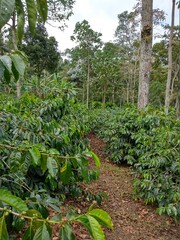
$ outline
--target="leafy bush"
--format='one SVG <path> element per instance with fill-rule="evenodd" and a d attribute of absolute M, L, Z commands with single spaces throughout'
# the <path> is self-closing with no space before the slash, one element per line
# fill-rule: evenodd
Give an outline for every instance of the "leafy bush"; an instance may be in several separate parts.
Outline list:
<path fill-rule="evenodd" d="M 68 214 L 63 219 L 60 214 L 56 215 L 49 219 L 47 214 L 42 214 L 38 211 L 34 209 L 28 208 L 27 203 L 20 198 L 13 195 L 5 189 L 0 190 L 0 197 L 1 205 L 0 209 L 1 213 L 0 218 L 0 238 L 4 240 L 9 239 L 7 228 L 8 227 L 7 222 L 10 215 L 15 217 L 13 223 L 17 230 L 22 230 L 23 227 L 25 231 L 21 239 L 28 240 L 37 240 L 41 239 L 50 240 L 52 233 L 52 225 L 58 225 L 60 230 L 59 232 L 59 236 L 63 240 L 71 240 L 75 239 L 71 226 L 73 222 L 78 222 L 82 224 L 88 231 L 91 236 L 95 239 L 100 239 L 105 240 L 105 236 L 103 231 L 100 225 L 113 229 L 113 225 L 110 216 L 104 211 L 100 209 L 93 209 L 93 206 L 90 207 L 88 213 L 81 215 L 77 215 L 74 211 Z M 13 210 L 10 208 L 12 206 Z"/>
<path fill-rule="evenodd" d="M 8 213 L 12 213 L 11 223 L 16 229 L 20 230 L 24 225 L 15 218 L 30 219 L 34 217 L 30 214 L 35 211 L 38 219 L 45 218 L 42 220 L 37 220 L 39 228 L 32 228 L 32 220 L 25 236 L 24 239 L 33 239 L 29 237 L 29 231 L 36 231 L 35 236 L 38 234 L 46 234 L 49 223 L 45 220 L 48 216 L 48 207 L 54 208 L 57 212 L 60 201 L 64 200 L 65 196 L 72 196 L 77 197 L 82 193 L 87 194 L 79 187 L 78 183 L 82 181 L 88 182 L 97 179 L 99 175 L 100 160 L 95 154 L 88 149 L 88 142 L 85 136 L 88 130 L 87 119 L 81 106 L 75 103 L 75 90 L 68 84 L 64 82 L 60 83 L 52 80 L 49 84 L 52 90 L 44 94 L 42 98 L 26 93 L 18 100 L 11 97 L 7 97 L 3 96 L 0 105 L 0 154 L 1 158 L 0 165 L 0 191 L 9 191 L 12 199 L 21 198 L 20 202 L 26 201 L 28 209 L 24 215 L 14 212 L 9 207 L 6 212 L 6 204 L 14 208 L 12 202 L 9 204 L 10 198 L 6 199 L 4 195 L 0 196 L 4 199 L 0 199 L 2 216 L 0 222 L 0 224 L 3 228 L 3 234 L 6 236 L 5 218 Z M 87 228 L 92 236 L 96 235 L 92 229 L 90 221 L 94 221 L 89 214 L 81 217 L 75 216 L 72 221 L 79 221 L 83 224 L 87 223 Z M 66 237 L 71 233 L 70 226 L 71 220 L 67 220 L 65 223 L 61 220 L 59 224 L 61 228 L 60 235 Z M 95 170 L 89 170 L 88 166 L 89 164 L 87 157 L 91 157 L 94 161 L 96 166 Z M 96 196 L 91 196 L 91 200 L 96 199 Z M 102 234 L 102 229 L 99 233 Z M 69 238 L 74 240 L 74 237 Z"/>
<path fill-rule="evenodd" d="M 123 109 L 118 109 L 96 112 L 96 122 L 93 118 L 93 127 L 99 136 L 103 138 L 108 144 L 107 150 L 111 155 L 113 161 L 118 164 L 125 162 L 131 165 L 135 174 L 134 187 L 136 194 L 145 199 L 146 203 L 158 203 L 158 213 L 166 213 L 171 216 L 178 218 L 180 217 L 180 145 L 179 137 L 180 135 L 180 121 L 170 116 L 166 116 L 164 112 L 150 109 L 149 110 L 139 111 L 135 108 L 129 108 Z"/>

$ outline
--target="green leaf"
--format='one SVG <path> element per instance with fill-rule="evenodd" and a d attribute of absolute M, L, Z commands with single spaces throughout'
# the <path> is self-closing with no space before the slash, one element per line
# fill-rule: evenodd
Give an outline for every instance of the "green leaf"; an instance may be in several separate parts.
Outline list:
<path fill-rule="evenodd" d="M 19 217 L 15 216 L 14 216 L 12 224 L 13 228 L 18 232 L 24 228 L 25 224 L 25 220 Z"/>
<path fill-rule="evenodd" d="M 34 165 L 39 165 L 40 164 L 41 154 L 39 150 L 37 149 L 39 148 L 33 147 L 30 149 L 29 150 L 29 151 L 32 157 Z"/>
<path fill-rule="evenodd" d="M 0 59 L 4 66 L 8 71 L 10 73 L 11 73 L 12 63 L 12 61 L 10 57 L 6 55 L 2 55 L 4 56 L 0 56 Z"/>
<path fill-rule="evenodd" d="M 28 62 L 28 58 L 27 55 L 22 51 L 17 50 L 13 51 L 13 54 L 19 55 L 23 60 L 24 62 Z"/>
<path fill-rule="evenodd" d="M 45 173 L 47 169 L 47 156 L 42 154 L 41 160 L 40 163 L 41 165 L 40 166 L 43 173 Z"/>
<path fill-rule="evenodd" d="M 8 191 L 4 189 L 0 189 L 0 201 L 4 202 L 16 209 L 16 210 L 20 212 L 24 212 L 28 210 L 26 203 L 20 198 L 13 195 Z"/>
<path fill-rule="evenodd" d="M 23 5 L 21 0 L 16 0 L 16 4 L 17 18 L 17 34 L 19 42 L 21 42 L 24 34 L 24 33 L 25 17 Z"/>
<path fill-rule="evenodd" d="M 99 158 L 98 157 L 94 152 L 90 151 L 90 153 L 92 157 L 93 158 L 95 163 L 97 167 L 100 167 L 101 163 Z"/>
<path fill-rule="evenodd" d="M 8 68 L 5 68 L 4 73 L 4 77 L 7 83 L 10 83 L 11 79 L 11 75 L 7 69 Z"/>
<path fill-rule="evenodd" d="M 44 22 L 47 20 L 48 7 L 47 6 L 47 0 L 36 0 L 37 2 L 37 8 L 39 13 L 41 17 Z"/>
<path fill-rule="evenodd" d="M 27 9 L 28 17 L 29 28 L 32 34 L 33 33 L 34 33 L 35 28 L 36 24 L 37 16 L 36 4 L 35 4 L 34 0 L 26 0 Z"/>
<path fill-rule="evenodd" d="M 18 81 L 19 79 L 19 73 L 15 67 L 14 63 L 12 63 L 12 70 L 15 80 Z"/>
<path fill-rule="evenodd" d="M 96 219 L 94 217 L 87 215 L 88 221 L 89 219 L 90 226 L 92 233 L 92 237 L 93 235 L 94 240 L 105 240 L 105 236 L 103 231 L 100 225 Z"/>
<path fill-rule="evenodd" d="M 89 175 L 88 168 L 86 166 L 82 165 L 80 166 L 81 168 L 81 172 L 83 179 L 87 182 L 89 182 Z"/>
<path fill-rule="evenodd" d="M 47 160 L 47 168 L 49 171 L 50 175 L 54 178 L 56 178 L 56 176 L 58 172 L 58 166 L 56 160 L 52 157 L 48 157 Z"/>
<path fill-rule="evenodd" d="M 14 10 L 15 4 L 15 0 L 0 0 L 0 29 L 6 24 L 12 15 L 12 14 Z"/>
<path fill-rule="evenodd" d="M 39 228 L 38 229 L 35 234 L 33 240 L 50 240 L 51 238 L 46 225 L 44 222 L 43 225 Z"/>
<path fill-rule="evenodd" d="M 113 224 L 111 218 L 108 213 L 101 209 L 94 209 L 88 212 L 88 214 L 92 216 L 102 225 L 111 228 L 109 229 L 113 229 Z"/>
<path fill-rule="evenodd" d="M 23 236 L 22 240 L 32 240 L 35 234 L 33 228 L 32 224 L 31 224 L 26 231 Z"/>
<path fill-rule="evenodd" d="M 7 230 L 6 225 L 4 214 L 0 219 L 0 239 L 3 240 L 8 240 L 9 239 Z"/>
<path fill-rule="evenodd" d="M 46 219 L 49 215 L 48 209 L 42 205 L 40 204 L 38 204 L 37 209 L 40 213 L 42 216 L 42 217 Z"/>
<path fill-rule="evenodd" d="M 61 181 L 65 184 L 69 183 L 70 177 L 72 173 L 71 166 L 69 162 L 67 161 L 69 160 L 66 160 L 64 165 L 63 166 L 60 171 L 60 175 Z"/>
<path fill-rule="evenodd" d="M 0 61 L 0 78 L 1 80 L 4 75 L 4 72 L 5 68 L 3 63 Z"/>
<path fill-rule="evenodd" d="M 86 215 L 81 215 L 83 216 L 80 216 L 75 220 L 81 223 L 88 231 L 90 234 L 91 236 L 92 234 L 92 232 L 90 224 L 88 219 Z"/>
<path fill-rule="evenodd" d="M 67 224 L 65 224 L 64 227 L 63 226 L 60 230 L 60 236 L 62 240 L 75 240 L 75 237 L 70 226 Z"/>
<path fill-rule="evenodd" d="M 23 76 L 24 74 L 26 65 L 25 65 L 24 61 L 20 55 L 18 54 L 12 54 L 11 57 L 15 67 L 19 74 L 19 75 Z"/>

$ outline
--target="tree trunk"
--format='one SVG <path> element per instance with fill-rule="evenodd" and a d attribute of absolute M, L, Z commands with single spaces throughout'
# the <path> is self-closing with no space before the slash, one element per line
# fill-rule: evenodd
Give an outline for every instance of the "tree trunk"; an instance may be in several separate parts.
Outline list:
<path fill-rule="evenodd" d="M 170 103 L 171 93 L 171 87 L 172 79 L 171 81 L 172 75 L 172 42 L 173 38 L 174 24 L 175 7 L 175 0 L 172 0 L 172 10 L 171 21 L 170 36 L 169 40 L 168 55 L 168 75 L 166 84 L 165 101 L 165 113 L 168 114 L 169 107 Z"/>
<path fill-rule="evenodd" d="M 115 101 L 115 87 L 113 85 L 112 94 L 112 102 L 114 105 Z"/>
<path fill-rule="evenodd" d="M 102 106 L 105 107 L 106 101 L 106 96 L 107 88 L 107 84 L 105 84 L 103 88 L 102 102 Z"/>
<path fill-rule="evenodd" d="M 152 12 L 153 0 L 142 0 L 142 12 L 141 33 L 141 42 L 140 63 L 139 81 L 138 100 L 138 108 L 140 109 L 147 106 L 149 102 L 149 89 L 150 77 L 151 63 L 152 43 Z"/>
<path fill-rule="evenodd" d="M 90 83 L 90 66 L 89 57 L 89 53 L 88 55 L 88 63 L 87 76 L 87 96 L 86 101 L 87 109 L 89 106 L 89 97 Z"/>
<path fill-rule="evenodd" d="M 127 80 L 126 93 L 126 102 L 129 103 L 129 82 L 128 81 L 130 80 Z"/>
<path fill-rule="evenodd" d="M 83 88 L 82 97 L 82 101 L 84 105 L 85 102 L 85 83 L 83 83 Z"/>
<path fill-rule="evenodd" d="M 14 50 L 15 50 L 19 49 L 17 47 L 16 30 L 16 15 L 14 11 L 12 18 L 12 42 Z M 20 98 L 21 96 L 21 87 L 20 80 L 18 80 L 16 84 L 16 90 L 17 98 Z"/>
<path fill-rule="evenodd" d="M 180 109 L 179 96 L 176 96 L 176 104 L 175 102 L 176 115 L 177 119 L 180 119 Z"/>

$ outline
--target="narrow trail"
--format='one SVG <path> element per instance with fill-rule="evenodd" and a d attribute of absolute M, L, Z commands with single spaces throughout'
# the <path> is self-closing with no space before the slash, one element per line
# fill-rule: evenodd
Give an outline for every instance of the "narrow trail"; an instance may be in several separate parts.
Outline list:
<path fill-rule="evenodd" d="M 107 161 L 109 157 L 104 154 L 105 143 L 94 135 L 90 134 L 88 137 L 90 141 L 91 148 L 100 158 L 102 162 L 100 172 L 100 176 L 99 180 L 92 183 L 87 186 L 88 189 L 93 192 L 101 192 L 103 191 L 107 193 L 108 198 L 104 200 L 103 199 L 102 208 L 108 212 L 112 218 L 114 225 L 114 231 L 106 231 L 107 240 L 180 240 L 180 224 L 175 224 L 171 218 L 164 216 L 159 216 L 156 212 L 155 207 L 145 205 L 142 200 L 134 200 L 133 196 L 133 177 L 130 171 L 129 167 L 117 166 Z"/>
<path fill-rule="evenodd" d="M 102 140 L 98 138 L 93 134 L 89 134 L 88 136 L 91 148 L 99 157 L 101 161 L 100 173 L 100 177 L 98 180 L 88 184 L 83 185 L 87 191 L 94 193 L 106 192 L 108 197 L 104 199 L 100 208 L 103 209 L 109 213 L 112 219 L 114 226 L 114 231 L 104 229 L 107 240 L 180 240 L 180 223 L 176 223 L 170 218 L 166 216 L 161 216 L 156 213 L 155 207 L 147 205 L 141 200 L 134 200 L 133 183 L 133 177 L 128 166 L 118 166 L 111 163 L 107 155 L 104 154 L 104 149 L 106 145 Z M 80 213 L 86 212 L 90 204 L 80 199 L 67 202 L 65 208 L 74 207 Z M 73 228 L 77 240 L 92 240 L 92 239 L 83 227 L 75 223 Z M 54 240 L 59 238 L 53 238 Z"/>

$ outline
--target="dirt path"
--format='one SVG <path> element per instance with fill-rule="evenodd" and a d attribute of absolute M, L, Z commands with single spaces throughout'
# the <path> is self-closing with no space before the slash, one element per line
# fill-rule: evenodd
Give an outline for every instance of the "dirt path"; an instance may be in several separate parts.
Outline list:
<path fill-rule="evenodd" d="M 105 210 L 109 213 L 112 218 L 114 225 L 114 232 L 105 230 L 107 240 L 180 240 L 180 224 L 175 224 L 171 218 L 164 216 L 159 216 L 156 212 L 154 207 L 148 206 L 143 203 L 143 201 L 138 200 L 134 200 L 133 196 L 133 176 L 132 176 L 129 168 L 124 166 L 119 167 L 108 162 L 107 156 L 103 152 L 105 145 L 102 140 L 99 139 L 92 134 L 89 135 L 91 148 L 100 158 L 102 162 L 99 180 L 87 185 L 86 184 L 86 189 L 94 193 L 103 192 L 107 192 L 108 198 L 103 200 L 101 208 Z M 78 226 L 75 226 L 76 234 L 78 240 L 82 240 L 83 239 L 87 240 L 92 239 L 87 236 L 86 232 Z M 80 203 L 76 202 L 77 206 L 83 213 L 86 207 L 86 203 Z"/>

